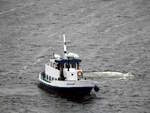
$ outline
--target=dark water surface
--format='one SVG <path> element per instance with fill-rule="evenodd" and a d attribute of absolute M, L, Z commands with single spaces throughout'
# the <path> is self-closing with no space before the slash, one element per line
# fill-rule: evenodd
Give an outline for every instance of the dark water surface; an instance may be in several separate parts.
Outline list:
<path fill-rule="evenodd" d="M 0 79 L 0 113 L 75 113 L 80 113 L 150 113 L 150 32 L 150 0 L 0 0 Z M 83 60 L 82 64 L 83 70 L 87 71 L 86 75 L 88 75 L 89 79 L 93 79 L 99 82 L 100 90 L 99 92 L 91 96 L 76 100 L 68 98 L 64 98 L 56 95 L 50 94 L 42 90 L 37 87 L 37 78 L 40 71 L 44 69 L 44 65 L 48 60 L 51 54 L 55 51 L 62 54 L 63 48 L 62 38 L 59 37 L 62 33 L 66 34 L 68 40 L 72 42 L 68 50 L 78 53 Z M 120 72 L 119 75 L 112 72 Z M 109 73 L 101 73 L 105 71 Z M 130 74 L 124 74 L 122 73 L 129 73 Z"/>

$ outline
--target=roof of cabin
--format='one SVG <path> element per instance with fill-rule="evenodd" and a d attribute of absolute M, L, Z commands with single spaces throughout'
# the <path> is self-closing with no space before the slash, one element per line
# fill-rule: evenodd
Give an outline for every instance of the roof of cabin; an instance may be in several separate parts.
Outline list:
<path fill-rule="evenodd" d="M 68 63 L 78 63 L 82 61 L 79 59 L 55 59 L 55 62 L 62 64 L 70 62 Z"/>

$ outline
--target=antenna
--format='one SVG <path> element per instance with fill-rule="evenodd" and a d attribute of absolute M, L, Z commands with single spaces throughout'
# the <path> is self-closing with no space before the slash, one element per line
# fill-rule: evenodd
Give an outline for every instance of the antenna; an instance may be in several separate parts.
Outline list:
<path fill-rule="evenodd" d="M 64 44 L 64 56 L 67 56 L 67 50 L 66 41 L 65 34 L 63 34 Z"/>

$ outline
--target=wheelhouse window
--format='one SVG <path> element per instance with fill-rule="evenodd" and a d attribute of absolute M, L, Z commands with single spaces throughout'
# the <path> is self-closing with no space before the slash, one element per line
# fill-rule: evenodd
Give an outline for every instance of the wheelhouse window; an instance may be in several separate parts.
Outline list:
<path fill-rule="evenodd" d="M 49 76 L 49 80 L 51 80 L 51 76 Z"/>
<path fill-rule="evenodd" d="M 77 69 L 81 68 L 80 67 L 79 63 L 77 63 Z"/>
<path fill-rule="evenodd" d="M 66 64 L 66 68 L 70 68 L 70 65 L 68 64 Z"/>
<path fill-rule="evenodd" d="M 74 63 L 72 64 L 71 65 L 72 68 L 76 68 L 76 63 Z"/>
<path fill-rule="evenodd" d="M 57 64 L 56 65 L 56 69 L 60 70 L 61 65 L 59 63 Z"/>

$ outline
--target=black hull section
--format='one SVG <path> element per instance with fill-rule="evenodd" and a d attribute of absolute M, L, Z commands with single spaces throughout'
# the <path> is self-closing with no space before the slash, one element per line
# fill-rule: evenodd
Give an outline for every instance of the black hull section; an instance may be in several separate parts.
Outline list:
<path fill-rule="evenodd" d="M 74 96 L 83 96 L 90 95 L 90 93 L 92 89 L 92 87 L 77 87 L 71 88 L 57 87 L 52 86 L 48 85 L 45 84 L 40 82 L 38 85 L 39 87 L 49 92 L 58 94 L 59 95 Z"/>

